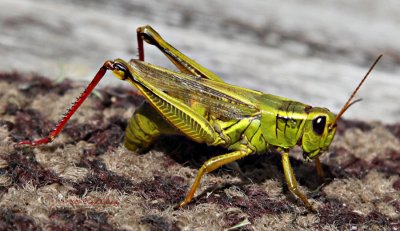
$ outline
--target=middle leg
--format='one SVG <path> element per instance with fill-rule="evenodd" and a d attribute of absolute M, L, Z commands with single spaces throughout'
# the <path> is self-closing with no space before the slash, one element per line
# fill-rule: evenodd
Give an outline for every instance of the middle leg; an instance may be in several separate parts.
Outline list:
<path fill-rule="evenodd" d="M 235 151 L 227 154 L 226 154 L 214 157 L 205 162 L 201 168 L 199 170 L 194 182 L 191 187 L 185 199 L 179 205 L 180 207 L 184 207 L 186 205 L 192 200 L 201 180 L 202 176 L 206 173 L 208 173 L 222 166 L 242 158 L 252 153 L 252 150 L 248 149 L 244 150 Z"/>

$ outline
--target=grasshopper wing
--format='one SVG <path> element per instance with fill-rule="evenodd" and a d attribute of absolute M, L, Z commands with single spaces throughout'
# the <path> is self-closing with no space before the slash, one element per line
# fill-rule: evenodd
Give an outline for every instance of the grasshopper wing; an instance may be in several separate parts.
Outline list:
<path fill-rule="evenodd" d="M 137 60 L 131 60 L 130 65 L 137 74 L 136 79 L 151 90 L 157 89 L 183 103 L 193 110 L 197 111 L 202 109 L 207 114 L 223 120 L 240 119 L 247 117 L 251 117 L 259 115 L 260 111 L 254 102 L 258 101 L 257 99 L 262 93 L 252 90 L 232 85 L 222 82 L 215 81 L 186 74 L 174 71 Z"/>

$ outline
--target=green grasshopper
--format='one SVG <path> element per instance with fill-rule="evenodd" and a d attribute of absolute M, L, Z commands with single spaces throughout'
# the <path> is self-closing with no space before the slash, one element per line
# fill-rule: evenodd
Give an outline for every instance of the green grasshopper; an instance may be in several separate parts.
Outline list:
<path fill-rule="evenodd" d="M 212 146 L 221 146 L 230 151 L 226 154 L 214 157 L 205 162 L 199 171 L 186 197 L 178 206 L 182 207 L 186 205 L 192 200 L 203 175 L 231 162 L 238 160 L 250 154 L 277 151 L 281 154 L 283 168 L 286 182 L 291 192 L 301 199 L 309 210 L 315 211 L 305 195 L 300 191 L 292 168 L 289 159 L 289 150 L 298 144 L 302 148 L 304 158 L 309 161 L 315 159 L 317 174 L 323 178 L 323 171 L 318 157 L 328 149 L 335 135 L 338 120 L 349 107 L 353 104 L 352 99 L 371 71 L 381 57 L 377 59 L 341 110 L 336 116 L 326 108 L 314 107 L 282 97 L 272 95 L 228 84 L 222 81 L 218 76 L 183 54 L 168 43 L 150 26 L 144 26 L 137 29 L 139 57 L 128 62 L 120 59 L 105 62 L 86 89 L 47 137 L 34 141 L 21 141 L 16 145 L 27 145 L 34 146 L 49 143 L 57 136 L 70 118 L 88 96 L 108 70 L 112 71 L 116 77 L 130 83 L 139 90 L 146 100 L 134 113 L 130 119 L 126 130 L 125 147 L 132 151 L 142 151 L 148 149 L 153 140 L 161 134 L 177 134 L 184 135 L 194 141 Z M 181 71 L 174 71 L 144 62 L 143 41 L 156 47 Z"/>

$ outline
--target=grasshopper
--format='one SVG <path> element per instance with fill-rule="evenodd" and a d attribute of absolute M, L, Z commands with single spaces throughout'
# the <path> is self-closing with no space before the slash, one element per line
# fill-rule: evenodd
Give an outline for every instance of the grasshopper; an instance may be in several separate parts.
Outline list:
<path fill-rule="evenodd" d="M 126 132 L 124 144 L 127 149 L 136 152 L 148 149 L 153 140 L 161 134 L 178 134 L 183 135 L 198 143 L 205 143 L 211 146 L 221 146 L 227 149 L 228 153 L 208 159 L 200 169 L 186 197 L 178 206 L 183 207 L 189 203 L 194 196 L 203 175 L 231 162 L 238 160 L 251 154 L 275 151 L 280 153 L 286 182 L 290 191 L 299 198 L 310 211 L 315 211 L 305 195 L 300 191 L 289 158 L 289 150 L 297 145 L 302 148 L 304 160 L 315 161 L 317 175 L 322 178 L 324 174 L 320 163 L 319 156 L 328 149 L 335 135 L 338 120 L 349 107 L 354 103 L 353 98 L 382 55 L 376 60 L 341 110 L 337 115 L 322 107 L 312 107 L 306 104 L 282 97 L 232 85 L 226 83 L 216 75 L 179 51 L 167 42 L 149 25 L 137 28 L 139 58 L 127 62 L 121 59 L 105 61 L 91 82 L 69 110 L 47 137 L 33 141 L 21 141 L 17 145 L 24 145 L 35 146 L 45 144 L 54 140 L 74 113 L 88 96 L 109 69 L 118 79 L 126 81 L 133 85 L 147 99 L 134 113 L 130 119 Z M 174 71 L 144 62 L 144 42 L 157 47 L 180 71 Z"/>

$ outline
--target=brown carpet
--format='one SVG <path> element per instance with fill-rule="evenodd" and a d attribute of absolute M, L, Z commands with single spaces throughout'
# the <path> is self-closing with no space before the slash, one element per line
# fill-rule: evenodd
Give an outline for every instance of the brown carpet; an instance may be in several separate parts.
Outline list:
<path fill-rule="evenodd" d="M 375 230 L 400 230 L 400 124 L 391 125 L 344 120 L 339 123 L 340 128 L 330 151 L 321 158 L 326 176 L 324 184 L 319 184 L 313 164 L 303 163 L 298 149 L 293 151 L 291 160 L 301 187 L 318 210 L 317 214 L 309 213 L 302 204 L 289 193 L 284 183 L 279 154 L 254 155 L 204 177 L 199 193 L 204 193 L 186 208 L 175 210 L 171 208 L 183 198 L 199 167 L 208 158 L 224 151 L 218 148 L 211 148 L 191 142 L 181 137 L 164 137 L 158 140 L 149 152 L 141 155 L 127 151 L 121 144 L 128 119 L 142 99 L 128 88 L 106 88 L 97 90 L 78 111 L 59 137 L 53 143 L 35 148 L 14 149 L 13 145 L 20 140 L 38 138 L 46 136 L 73 100 L 84 88 L 67 80 L 54 82 L 42 77 L 5 73 L 0 76 L 0 230 L 221 230 L 225 229 L 246 230 L 352 230 L 356 229 Z"/>

